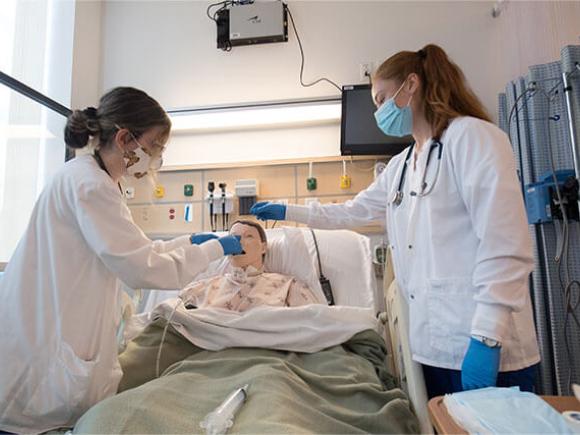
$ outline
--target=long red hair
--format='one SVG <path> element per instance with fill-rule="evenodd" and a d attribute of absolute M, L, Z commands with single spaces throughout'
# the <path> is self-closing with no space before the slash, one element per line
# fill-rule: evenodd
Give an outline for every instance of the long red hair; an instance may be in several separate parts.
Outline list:
<path fill-rule="evenodd" d="M 461 69 L 450 59 L 442 48 L 433 44 L 429 44 L 417 52 L 409 51 L 402 51 L 392 56 L 382 63 L 373 75 L 373 79 L 392 80 L 402 83 L 412 73 L 418 74 L 422 84 L 423 109 L 426 119 L 432 127 L 435 138 L 439 139 L 453 118 L 461 116 L 470 116 L 491 122 L 490 118 L 482 103 L 469 86 Z"/>

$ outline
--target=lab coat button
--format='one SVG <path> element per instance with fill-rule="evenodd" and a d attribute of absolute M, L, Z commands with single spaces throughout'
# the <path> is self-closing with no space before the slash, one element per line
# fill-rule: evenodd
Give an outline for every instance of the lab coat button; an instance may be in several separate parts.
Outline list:
<path fill-rule="evenodd" d="M 414 300 L 415 297 L 412 293 L 410 296 L 410 299 Z"/>
<path fill-rule="evenodd" d="M 414 247 L 412 245 L 408 245 L 408 249 L 412 249 Z"/>

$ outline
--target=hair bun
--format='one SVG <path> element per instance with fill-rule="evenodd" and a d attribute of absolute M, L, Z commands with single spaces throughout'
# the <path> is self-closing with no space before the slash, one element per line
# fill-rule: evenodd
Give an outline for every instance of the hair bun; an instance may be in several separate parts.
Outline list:
<path fill-rule="evenodd" d="M 97 109 L 93 107 L 89 107 L 83 110 L 74 110 L 70 116 L 68 117 L 64 132 L 65 142 L 70 148 L 82 148 L 86 146 L 90 137 L 99 134 L 100 128 L 98 118 Z"/>
<path fill-rule="evenodd" d="M 427 57 L 427 53 L 426 53 L 425 49 L 419 49 L 421 50 L 417 51 L 418 56 L 423 60 L 424 59 Z"/>
<path fill-rule="evenodd" d="M 90 120 L 94 120 L 98 119 L 97 109 L 93 107 L 88 107 L 82 111 L 87 117 Z"/>

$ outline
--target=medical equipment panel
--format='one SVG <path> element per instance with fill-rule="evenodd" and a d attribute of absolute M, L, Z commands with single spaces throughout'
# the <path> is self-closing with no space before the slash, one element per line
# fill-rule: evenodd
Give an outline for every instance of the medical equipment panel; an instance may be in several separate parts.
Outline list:
<path fill-rule="evenodd" d="M 167 238 L 189 233 L 213 230 L 221 230 L 226 227 L 240 217 L 254 219 L 250 216 L 244 216 L 248 208 L 243 201 L 273 201 L 289 204 L 302 204 L 313 199 L 322 203 L 346 201 L 371 184 L 374 178 L 375 163 L 386 161 L 375 157 L 354 157 L 343 163 L 344 158 L 338 157 L 300 159 L 295 161 L 263 162 L 225 165 L 221 168 L 194 167 L 187 169 L 160 171 L 155 181 L 146 178 L 131 181 L 131 185 L 122 188 L 132 188 L 133 196 L 125 198 L 135 221 L 148 235 Z M 308 191 L 306 183 L 311 162 L 316 170 L 317 187 L 316 191 Z M 379 223 L 358 229 L 365 234 L 383 232 L 382 225 Z M 342 186 L 339 181 L 345 172 L 346 165 L 351 182 L 349 187 Z M 164 186 L 164 197 L 158 198 L 154 193 L 156 186 Z M 225 191 L 225 209 L 222 211 L 222 186 Z M 186 194 L 186 185 L 192 185 L 192 197 Z M 290 222 L 279 222 L 276 226 L 297 224 Z M 209 192 L 213 182 L 213 198 Z M 266 222 L 270 227 L 274 222 Z"/>

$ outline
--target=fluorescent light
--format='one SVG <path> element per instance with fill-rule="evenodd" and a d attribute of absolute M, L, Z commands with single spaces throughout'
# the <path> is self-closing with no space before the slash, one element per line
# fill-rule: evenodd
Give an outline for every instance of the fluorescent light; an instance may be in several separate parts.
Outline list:
<path fill-rule="evenodd" d="M 8 125 L 0 126 L 0 138 L 7 139 L 51 139 L 56 138 L 50 131 L 43 127 L 39 125 L 23 125 Z"/>
<path fill-rule="evenodd" d="M 172 124 L 172 131 L 177 132 L 202 132 L 216 130 L 234 130 L 258 128 L 287 127 L 315 124 L 338 123 L 341 116 L 341 103 L 336 101 L 331 102 L 278 105 L 265 105 L 234 108 L 200 109 L 175 113 L 170 113 Z"/>

